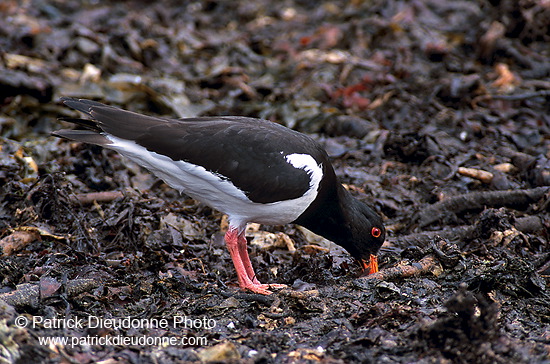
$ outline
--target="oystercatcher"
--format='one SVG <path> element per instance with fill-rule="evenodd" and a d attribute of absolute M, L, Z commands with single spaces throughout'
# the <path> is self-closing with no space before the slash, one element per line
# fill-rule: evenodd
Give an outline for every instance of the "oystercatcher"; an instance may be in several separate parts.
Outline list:
<path fill-rule="evenodd" d="M 354 198 L 338 181 L 328 156 L 319 143 L 305 135 L 273 122 L 254 118 L 233 116 L 175 119 L 147 116 L 89 100 L 65 97 L 61 99 L 65 105 L 88 115 L 92 119 L 62 119 L 83 126 L 85 130 L 58 130 L 51 135 L 81 142 L 90 143 L 114 150 L 147 169 L 175 189 L 228 215 L 230 226 L 225 235 L 225 240 L 238 276 L 240 287 L 261 294 L 271 294 L 270 288 L 279 288 L 284 285 L 261 284 L 256 277 L 247 252 L 247 242 L 244 235 L 246 224 L 250 222 L 273 225 L 296 223 L 340 245 L 362 263 L 363 269 L 369 269 L 371 274 L 379 270 L 376 255 L 385 238 L 385 230 L 380 217 L 372 208 Z"/>

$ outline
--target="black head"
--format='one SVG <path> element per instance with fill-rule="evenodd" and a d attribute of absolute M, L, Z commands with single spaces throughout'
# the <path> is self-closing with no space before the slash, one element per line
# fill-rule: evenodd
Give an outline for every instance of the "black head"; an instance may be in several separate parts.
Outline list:
<path fill-rule="evenodd" d="M 372 256 L 377 254 L 385 239 L 386 231 L 381 218 L 373 209 L 364 203 L 350 196 L 345 214 L 345 222 L 350 233 L 345 241 L 335 241 L 344 247 L 355 258 L 361 261 L 369 261 Z"/>
<path fill-rule="evenodd" d="M 370 268 L 371 273 L 378 271 L 376 256 L 385 239 L 386 231 L 381 218 L 374 210 L 366 204 L 356 199 L 340 185 L 337 191 L 337 197 L 326 204 L 316 209 L 316 213 L 309 215 L 307 219 L 297 220 L 296 222 L 323 236 L 346 249 L 349 253 L 361 263 L 364 269 Z"/>
<path fill-rule="evenodd" d="M 377 268 L 376 256 L 385 239 L 386 231 L 381 218 L 374 210 L 366 204 L 356 199 L 340 184 L 335 184 L 323 197 L 317 199 L 318 204 L 312 206 L 295 222 L 326 238 L 343 247 L 355 258 L 362 263 L 364 269 L 369 268 L 371 273 L 376 272 Z"/>

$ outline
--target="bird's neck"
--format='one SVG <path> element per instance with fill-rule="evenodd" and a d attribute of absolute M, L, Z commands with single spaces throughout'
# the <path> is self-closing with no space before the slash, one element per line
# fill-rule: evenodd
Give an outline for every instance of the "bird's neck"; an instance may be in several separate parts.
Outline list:
<path fill-rule="evenodd" d="M 337 181 L 333 187 L 324 191 L 319 191 L 319 197 L 300 217 L 295 223 L 303 226 L 315 233 L 321 235 L 330 240 L 335 241 L 340 240 L 346 236 L 349 232 L 346 228 L 347 224 L 343 207 L 355 203 L 354 199 L 348 191 Z"/>

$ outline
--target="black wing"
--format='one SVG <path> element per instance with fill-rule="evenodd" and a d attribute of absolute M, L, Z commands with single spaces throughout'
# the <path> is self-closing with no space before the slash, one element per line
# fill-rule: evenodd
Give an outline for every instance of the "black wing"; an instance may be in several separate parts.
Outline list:
<path fill-rule="evenodd" d="M 309 189 L 310 177 L 305 170 L 295 168 L 284 158 L 288 155 L 295 153 L 311 155 L 323 167 L 323 171 L 331 167 L 326 154 L 319 144 L 307 136 L 272 122 L 259 119 L 240 117 L 207 117 L 183 119 L 178 120 L 147 116 L 105 105 L 94 101 L 63 98 L 65 105 L 90 115 L 95 123 L 91 125 L 89 120 L 67 119 L 92 130 L 82 131 L 59 131 L 55 135 L 75 140 L 97 144 L 108 148 L 109 141 L 99 133 L 107 133 L 123 139 L 132 140 L 150 151 L 165 155 L 176 161 L 181 160 L 197 165 L 228 179 L 254 202 L 267 203 L 300 197 Z"/>

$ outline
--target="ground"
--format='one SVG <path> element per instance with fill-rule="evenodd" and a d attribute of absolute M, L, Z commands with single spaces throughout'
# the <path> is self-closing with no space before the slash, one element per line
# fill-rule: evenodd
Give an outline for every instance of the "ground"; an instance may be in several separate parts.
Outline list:
<path fill-rule="evenodd" d="M 0 261 L 0 361 L 7 363 L 151 363 L 238 362 L 531 363 L 550 363 L 550 309 L 549 305 L 550 233 L 550 4 L 545 0 L 407 1 L 145 1 L 5 0 L 0 5 L 0 242 L 3 256 Z M 70 125 L 57 119 L 79 116 L 59 103 L 60 96 L 90 98 L 142 113 L 172 117 L 207 115 L 242 115 L 269 119 L 313 136 L 325 146 L 341 180 L 355 195 L 375 207 L 384 218 L 389 235 L 379 257 L 381 273 L 362 277 L 359 265 L 342 250 L 296 226 L 251 226 L 249 251 L 261 282 L 283 283 L 292 287 L 266 297 L 238 290 L 234 269 L 223 242 L 224 216 L 178 193 L 113 152 L 50 137 L 50 132 Z M 41 339 L 70 338 L 68 343 L 44 343 Z"/>

